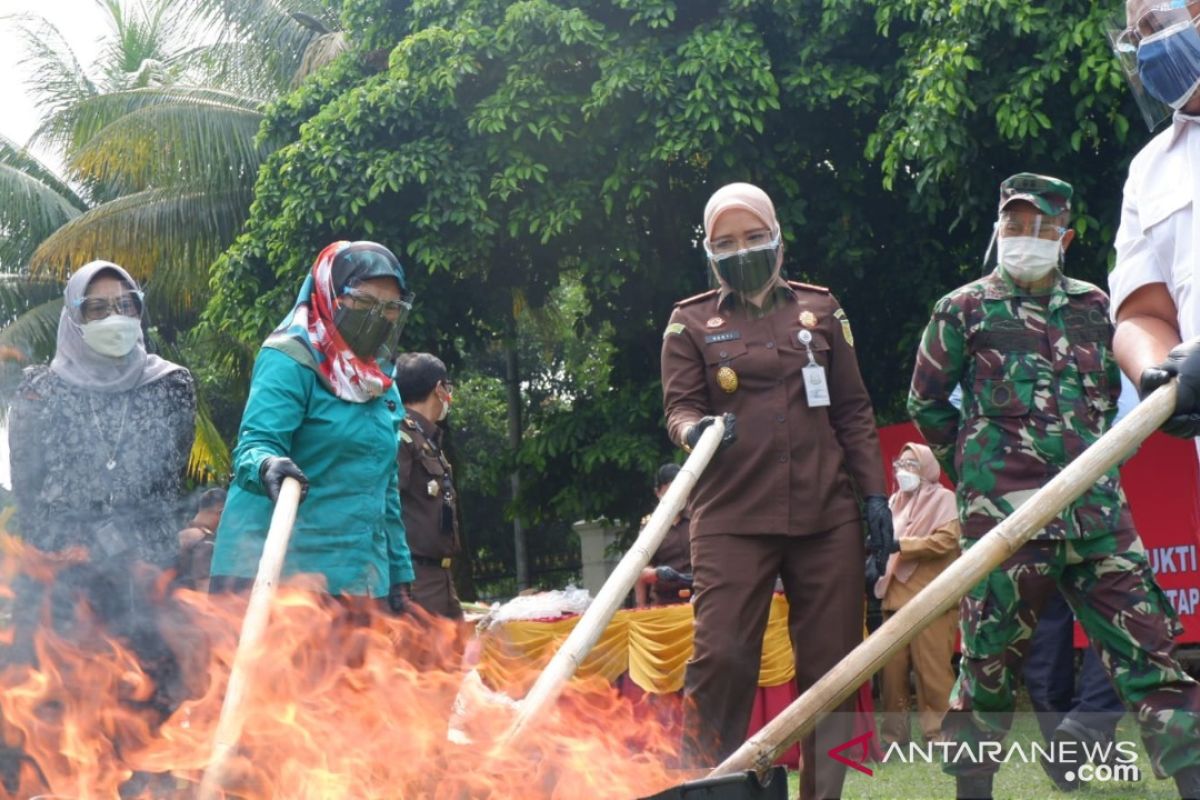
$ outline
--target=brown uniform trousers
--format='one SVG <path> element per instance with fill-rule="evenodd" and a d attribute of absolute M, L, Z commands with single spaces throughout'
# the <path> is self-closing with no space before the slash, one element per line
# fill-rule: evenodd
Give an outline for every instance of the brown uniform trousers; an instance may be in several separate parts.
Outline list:
<path fill-rule="evenodd" d="M 677 303 L 663 337 L 662 374 L 668 431 L 673 441 L 682 445 L 688 428 L 704 416 L 733 412 L 737 418 L 737 442 L 718 454 L 701 475 L 690 499 L 693 574 L 695 578 L 695 649 L 686 674 L 685 759 L 696 765 L 723 759 L 746 739 L 775 577 L 782 577 L 789 604 L 789 627 L 795 656 L 798 690 L 806 690 L 861 640 L 863 613 L 863 534 L 856 494 L 886 494 L 873 408 L 858 369 L 849 322 L 829 290 L 797 283 L 780 284 L 764 312 L 740 306 L 735 297 L 714 291 Z M 806 765 L 801 780 L 802 798 L 840 797 L 845 767 L 825 754 L 851 736 L 852 714 L 838 714 L 801 743 Z M 802 369 L 812 361 L 824 369 L 831 405 L 809 406 Z"/>
<path fill-rule="evenodd" d="M 958 610 L 956 606 L 925 628 L 904 648 L 897 652 L 882 670 L 882 709 L 886 714 L 881 732 L 882 741 L 906 743 L 911 738 L 908 712 L 911 708 L 909 682 L 911 670 L 916 692 L 916 704 L 923 736 L 928 740 L 939 737 L 942 718 L 948 707 L 950 694 L 955 678 L 952 663 L 958 623 Z M 907 581 L 902 583 L 894 579 L 890 582 L 882 604 L 885 621 L 901 608 L 955 560 L 959 553 L 959 523 L 954 521 L 924 537 L 906 537 L 900 540 L 902 558 L 917 560 L 918 565 Z"/>
<path fill-rule="evenodd" d="M 451 467 L 441 451 L 441 428 L 411 409 L 406 409 L 407 415 L 402 424 L 397 460 L 402 513 L 415 576 L 411 589 L 412 599 L 429 612 L 452 619 L 461 619 L 463 614 L 454 586 L 451 568 L 453 556 L 459 552 L 458 526 Z"/>

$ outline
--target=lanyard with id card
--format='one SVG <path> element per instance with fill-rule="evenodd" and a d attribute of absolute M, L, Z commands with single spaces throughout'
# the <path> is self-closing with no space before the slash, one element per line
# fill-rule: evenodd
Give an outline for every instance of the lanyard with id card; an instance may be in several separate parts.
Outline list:
<path fill-rule="evenodd" d="M 831 405 L 825 369 L 816 362 L 811 345 L 813 337 L 811 332 L 807 330 L 800 330 L 797 335 L 797 339 L 806 348 L 809 362 L 802 370 L 805 391 L 808 405 L 813 408 L 822 407 L 827 407 Z"/>

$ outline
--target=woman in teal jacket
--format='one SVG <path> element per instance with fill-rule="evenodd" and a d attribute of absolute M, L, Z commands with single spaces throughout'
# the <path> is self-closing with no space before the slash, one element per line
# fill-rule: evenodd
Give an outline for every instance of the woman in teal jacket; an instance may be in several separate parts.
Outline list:
<path fill-rule="evenodd" d="M 283 568 L 285 577 L 304 573 L 324 577 L 326 591 L 335 596 L 388 597 L 395 611 L 403 610 L 413 572 L 400 509 L 396 464 L 397 436 L 405 410 L 391 378 L 380 369 L 376 359 L 394 349 L 412 301 L 402 266 L 387 248 L 371 242 L 335 242 L 322 251 L 302 287 L 295 307 L 259 350 L 233 459 L 234 478 L 216 536 L 211 585 L 214 591 L 248 588 L 256 573 L 275 500 L 285 476 L 300 480 L 304 491 Z"/>

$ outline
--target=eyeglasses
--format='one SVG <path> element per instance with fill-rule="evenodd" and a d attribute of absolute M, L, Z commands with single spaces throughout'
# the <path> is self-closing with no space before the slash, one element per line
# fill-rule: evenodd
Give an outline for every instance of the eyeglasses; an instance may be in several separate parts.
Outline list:
<path fill-rule="evenodd" d="M 1121 31 L 1113 37 L 1113 47 L 1119 56 L 1136 56 L 1136 51 L 1142 40 L 1182 22 L 1191 20 L 1190 8 L 1198 4 L 1200 0 L 1171 0 L 1171 2 L 1156 3 L 1145 9 L 1134 25 Z"/>
<path fill-rule="evenodd" d="M 916 460 L 908 459 L 896 459 L 892 465 L 894 470 L 899 471 L 917 472 L 921 466 Z"/>
<path fill-rule="evenodd" d="M 443 386 L 448 394 L 452 394 L 454 390 L 454 382 L 448 379 L 445 379 L 440 382 Z"/>
<path fill-rule="evenodd" d="M 413 294 L 409 292 L 402 292 L 401 298 L 397 300 L 384 300 L 360 289 L 346 287 L 340 299 L 342 303 L 355 310 L 362 310 L 374 315 L 381 316 L 390 321 L 397 321 L 411 311 Z"/>
<path fill-rule="evenodd" d="M 139 291 L 129 291 L 113 297 L 86 297 L 74 303 L 84 321 L 95 321 L 104 319 L 113 314 L 118 314 L 130 317 L 139 317 L 143 306 L 143 293 Z"/>
<path fill-rule="evenodd" d="M 772 236 L 769 231 L 764 230 L 751 233 L 742 240 L 732 236 L 722 237 L 712 242 L 704 241 L 704 248 L 710 258 L 719 261 L 737 254 L 742 251 L 752 252 L 777 247 L 780 243 L 780 235 Z"/>

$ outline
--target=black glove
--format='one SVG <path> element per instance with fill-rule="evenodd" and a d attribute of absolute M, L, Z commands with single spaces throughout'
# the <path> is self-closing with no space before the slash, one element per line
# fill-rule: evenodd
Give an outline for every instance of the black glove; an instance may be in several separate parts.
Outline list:
<path fill-rule="evenodd" d="M 716 416 L 705 416 L 698 422 L 690 427 L 685 434 L 685 441 L 689 451 L 695 447 L 705 429 L 714 423 Z M 736 416 L 732 413 L 728 412 L 722 415 L 725 427 L 724 432 L 718 447 L 718 452 L 725 449 L 736 441 Z"/>
<path fill-rule="evenodd" d="M 403 615 L 409 613 L 412 609 L 414 602 L 411 596 L 411 584 L 407 583 L 401 583 L 390 586 L 387 599 L 388 606 L 393 613 L 397 615 Z"/>
<path fill-rule="evenodd" d="M 894 537 L 892 517 L 887 498 L 882 495 L 870 495 L 865 498 L 865 503 L 867 530 L 867 545 L 871 558 L 874 562 L 877 576 L 881 576 L 885 573 L 889 555 L 899 549 Z"/>
<path fill-rule="evenodd" d="M 269 456 L 263 460 L 260 466 L 260 478 L 268 498 L 273 502 L 277 500 L 284 478 L 291 477 L 297 480 L 301 485 L 301 502 L 306 497 L 308 489 L 308 479 L 296 464 L 289 458 L 285 457 Z"/>
<path fill-rule="evenodd" d="M 656 584 L 660 590 L 666 590 L 666 592 L 676 592 L 682 589 L 691 589 L 693 585 L 693 576 L 689 573 L 682 573 L 669 566 L 663 565 L 655 568 L 656 576 Z"/>
<path fill-rule="evenodd" d="M 1175 412 L 1160 428 L 1167 434 L 1181 438 L 1191 438 L 1200 436 L 1200 336 L 1181 343 L 1173 348 L 1164 362 L 1144 370 L 1140 377 L 1138 389 L 1139 397 L 1143 399 L 1155 390 L 1177 376 L 1178 382 Z"/>
<path fill-rule="evenodd" d="M 875 598 L 874 591 L 875 584 L 884 573 L 879 571 L 876 559 L 873 555 L 867 555 L 865 559 L 864 569 L 865 583 L 867 596 L 871 598 Z"/>

